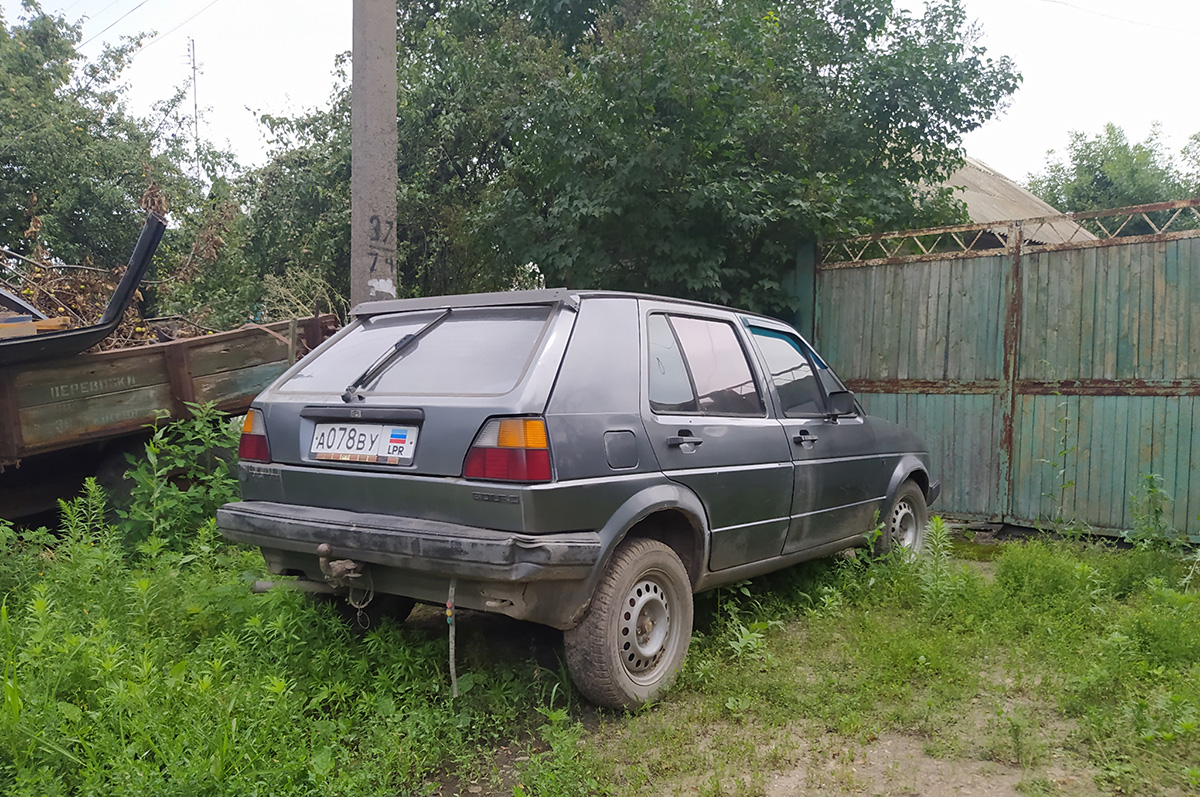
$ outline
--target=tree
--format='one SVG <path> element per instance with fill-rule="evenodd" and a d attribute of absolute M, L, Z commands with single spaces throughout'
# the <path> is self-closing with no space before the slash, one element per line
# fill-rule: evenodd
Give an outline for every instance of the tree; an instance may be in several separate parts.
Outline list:
<path fill-rule="evenodd" d="M 542 0 L 404 0 L 399 4 L 399 288 L 410 294 L 512 287 L 540 271 L 549 284 L 651 290 L 775 311 L 791 303 L 781 284 L 801 243 L 818 237 L 961 220 L 963 211 L 946 190 L 931 190 L 962 160 L 961 136 L 998 112 L 1019 81 L 1008 59 L 990 60 L 977 44 L 958 0 L 934 0 L 920 18 L 892 8 L 890 0 L 823 0 L 779 6 L 768 0 L 628 0 L 552 3 Z M 348 120 L 341 99 L 293 129 L 295 147 L 280 152 L 260 176 L 289 167 L 297 156 L 327 164 L 322 174 L 337 177 L 347 162 Z M 299 212 L 283 222 L 262 213 L 263 236 L 282 239 L 282 228 L 340 230 L 328 240 L 345 240 L 340 207 L 305 205 L 323 176 L 262 185 L 256 204 Z"/>
<path fill-rule="evenodd" d="M 507 136 L 504 114 L 533 83 L 526 73 L 533 53 L 547 43 L 533 32 L 549 30 L 536 14 L 518 24 L 505 7 L 475 0 L 452 2 L 402 2 L 399 7 L 398 128 L 397 288 L 400 296 L 511 289 L 529 270 L 501 261 L 496 251 L 483 251 L 468 217 L 479 205 L 484 190 L 497 178 L 514 143 Z M 344 74 L 328 106 L 294 118 L 263 117 L 276 145 L 269 163 L 246 177 L 241 187 L 249 222 L 245 254 L 266 275 L 316 271 L 326 283 L 347 296 L 350 247 L 350 91 Z M 578 37 L 580 24 L 570 28 L 569 35 Z M 569 33 L 545 33 L 557 40 Z M 573 16 L 587 19 L 578 9 Z"/>
<path fill-rule="evenodd" d="M 1052 151 L 1048 153 L 1047 163 L 1043 171 L 1029 177 L 1029 188 L 1036 195 L 1063 212 L 1078 212 L 1110 209 L 1187 198 L 1200 191 L 1195 154 L 1200 152 L 1200 136 L 1194 136 L 1191 145 L 1183 153 L 1184 166 L 1179 166 L 1175 158 L 1164 148 L 1159 127 L 1155 125 L 1146 140 L 1140 143 L 1130 142 L 1122 129 L 1110 122 L 1100 134 L 1090 137 L 1079 131 L 1072 132 L 1065 162 Z M 1121 232 L 1126 235 L 1146 234 L 1152 231 L 1144 221 L 1135 220 Z"/>
<path fill-rule="evenodd" d="M 66 261 L 119 265 L 127 258 L 139 233 L 143 214 L 139 203 L 152 182 L 175 200 L 196 190 L 179 166 L 172 131 L 129 117 L 123 107 L 119 77 L 140 42 L 137 38 L 107 49 L 92 63 L 78 55 L 79 27 L 43 13 L 35 2 L 25 0 L 25 21 L 9 27 L 0 16 L 0 145 L 0 245 L 24 254 L 39 251 Z"/>
<path fill-rule="evenodd" d="M 508 136 L 515 142 L 503 173 L 490 187 L 476 217 L 477 229 L 513 262 L 535 262 L 551 283 L 651 290 L 778 312 L 791 303 L 780 285 L 801 242 L 825 236 L 957 221 L 962 212 L 947 192 L 923 188 L 941 182 L 961 160 L 961 136 L 994 114 L 1018 83 L 1008 59 L 990 61 L 974 43 L 958 0 L 931 3 L 920 19 L 893 9 L 890 0 L 851 3 L 835 0 L 780 5 L 762 0 L 651 0 L 625 4 L 601 17 L 590 40 L 506 115 Z"/>
<path fill-rule="evenodd" d="M 22 22 L 10 26 L 0 17 L 0 97 L 0 245 L 19 254 L 63 263 L 118 267 L 125 263 L 139 235 L 147 206 L 169 210 L 172 221 L 155 256 L 156 273 L 169 281 L 145 293 L 150 304 L 168 312 L 184 312 L 223 326 L 244 323 L 261 294 L 261 281 L 249 273 L 237 239 L 244 226 L 228 175 L 238 168 L 231 155 L 192 137 L 192 119 L 186 114 L 186 86 L 155 104 L 148 120 L 129 115 L 123 102 L 122 72 L 140 47 L 141 37 L 130 38 L 90 61 L 78 54 L 79 26 L 43 12 L 36 2 L 25 0 Z"/>

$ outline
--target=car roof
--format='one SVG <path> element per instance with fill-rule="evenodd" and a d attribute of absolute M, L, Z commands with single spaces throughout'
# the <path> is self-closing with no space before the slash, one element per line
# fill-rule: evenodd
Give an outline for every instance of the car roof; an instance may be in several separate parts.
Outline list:
<path fill-rule="evenodd" d="M 563 305 L 577 310 L 580 300 L 590 298 L 619 298 L 642 299 L 734 313 L 774 323 L 782 323 L 777 319 L 736 308 L 687 299 L 634 292 L 604 290 L 553 288 L 546 289 L 464 294 L 386 300 L 362 303 L 354 307 L 351 313 L 352 317 L 361 318 L 400 312 L 454 308 L 527 305 Z"/>

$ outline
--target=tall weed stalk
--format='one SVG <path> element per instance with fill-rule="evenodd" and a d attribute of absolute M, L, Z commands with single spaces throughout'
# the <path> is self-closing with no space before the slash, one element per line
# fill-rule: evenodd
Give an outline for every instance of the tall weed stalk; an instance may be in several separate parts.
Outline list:
<path fill-rule="evenodd" d="M 1168 513 L 1171 497 L 1164 487 L 1164 480 L 1160 475 L 1153 473 L 1142 474 L 1138 490 L 1131 497 L 1131 505 L 1130 510 L 1133 521 L 1133 528 L 1125 533 L 1125 540 L 1139 547 L 1162 550 L 1182 550 L 1188 541 L 1186 535 L 1173 527 L 1170 523 Z"/>
<path fill-rule="evenodd" d="M 923 555 L 915 561 L 920 583 L 923 607 L 932 619 L 937 619 L 948 607 L 960 591 L 962 566 L 952 563 L 952 547 L 949 530 L 942 517 L 935 516 L 930 519 L 927 530 Z"/>

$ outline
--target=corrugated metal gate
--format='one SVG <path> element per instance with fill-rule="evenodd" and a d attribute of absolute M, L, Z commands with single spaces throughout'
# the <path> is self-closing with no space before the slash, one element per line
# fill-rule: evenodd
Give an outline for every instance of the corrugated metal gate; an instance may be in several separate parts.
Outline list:
<path fill-rule="evenodd" d="M 1131 528 L 1130 499 L 1145 473 L 1159 474 L 1171 499 L 1169 522 L 1196 535 L 1200 510 L 1200 229 L 1179 229 L 1200 221 L 1200 200 L 1018 222 L 892 234 L 830 243 L 812 268 L 814 336 L 820 350 L 872 414 L 899 421 L 925 436 L 944 485 L 939 511 L 958 517 L 1033 525 L 1050 518 L 1077 519 L 1099 529 Z M 1044 230 L 1077 223 L 1097 233 L 1080 232 L 1079 242 L 1037 244 Z M 1154 234 L 1121 238 L 1111 237 L 1130 223 L 1148 223 Z"/>

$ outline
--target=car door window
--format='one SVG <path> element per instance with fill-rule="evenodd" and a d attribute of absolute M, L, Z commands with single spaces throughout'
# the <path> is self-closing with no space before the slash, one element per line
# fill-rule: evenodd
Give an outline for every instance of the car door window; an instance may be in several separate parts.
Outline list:
<path fill-rule="evenodd" d="M 761 416 L 765 414 L 763 404 L 744 351 L 732 326 L 726 322 L 678 316 L 655 314 L 650 317 L 650 342 L 651 368 L 649 389 L 652 409 L 657 412 L 697 412 L 708 415 L 743 416 Z"/>
<path fill-rule="evenodd" d="M 824 395 L 810 359 L 806 354 L 800 341 L 784 333 L 755 327 L 751 331 L 767 366 L 772 381 L 780 398 L 784 417 L 800 417 L 823 414 L 825 410 Z"/>

